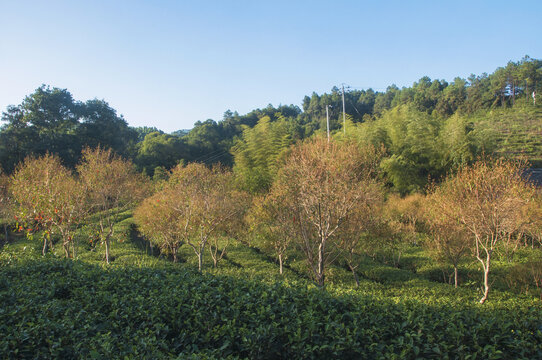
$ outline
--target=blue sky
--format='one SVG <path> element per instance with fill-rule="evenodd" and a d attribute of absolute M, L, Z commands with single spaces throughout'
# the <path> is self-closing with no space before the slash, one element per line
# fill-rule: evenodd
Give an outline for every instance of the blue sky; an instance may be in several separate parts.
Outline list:
<path fill-rule="evenodd" d="M 357 88 L 385 89 L 388 85 L 409 86 L 423 76 L 451 80 L 456 76 L 466 77 L 472 73 L 492 72 L 510 60 L 517 61 L 525 55 L 542 59 L 542 1 L 333 1 L 120 1 L 48 1 L 0 0 L 0 109 L 4 112 L 8 104 L 17 104 L 42 84 L 68 89 L 77 100 L 104 99 L 133 126 L 155 126 L 167 132 L 191 128 L 196 121 L 211 118 L 219 121 L 227 109 L 242 113 L 271 104 L 301 104 L 304 95 L 329 91 L 333 86 L 345 83 Z"/>

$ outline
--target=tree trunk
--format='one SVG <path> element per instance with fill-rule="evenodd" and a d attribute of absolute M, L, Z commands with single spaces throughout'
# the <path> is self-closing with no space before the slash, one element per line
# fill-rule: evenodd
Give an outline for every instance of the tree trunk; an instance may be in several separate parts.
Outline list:
<path fill-rule="evenodd" d="M 198 268 L 199 272 L 202 272 L 203 264 L 203 252 L 201 248 L 200 251 L 198 254 Z"/>
<path fill-rule="evenodd" d="M 487 300 L 490 287 L 488 278 L 489 274 L 490 265 L 491 255 L 492 250 L 489 250 L 488 252 L 487 250 L 486 265 L 482 260 L 478 259 L 482 262 L 484 273 L 484 292 L 483 296 L 480 301 L 480 304 L 482 304 Z"/>
<path fill-rule="evenodd" d="M 106 263 L 108 264 L 110 263 L 109 258 L 110 239 L 113 233 L 113 228 L 114 224 L 111 222 L 108 227 L 108 232 L 106 236 L 105 242 L 106 248 Z M 102 228 L 103 230 L 103 227 Z"/>
<path fill-rule="evenodd" d="M 8 226 L 7 224 L 4 224 L 5 241 L 6 244 L 9 241 Z"/>
<path fill-rule="evenodd" d="M 280 254 L 278 255 L 279 263 L 279 272 L 281 276 L 283 273 L 283 261 L 282 254 Z"/>
<path fill-rule="evenodd" d="M 350 264 L 348 264 L 349 267 L 352 272 L 352 274 L 353 274 L 356 285 L 356 287 L 359 287 L 359 280 L 357 275 L 355 271 L 355 268 Z"/>
<path fill-rule="evenodd" d="M 177 247 L 173 246 L 172 245 L 173 261 L 175 263 L 177 263 Z"/>
<path fill-rule="evenodd" d="M 45 236 L 44 241 L 42 252 L 42 254 L 44 257 L 47 251 L 47 239 Z"/>
<path fill-rule="evenodd" d="M 318 286 L 323 287 L 325 279 L 324 278 L 324 257 L 325 241 L 324 241 L 319 245 L 318 254 L 318 265 L 317 282 Z"/>
<path fill-rule="evenodd" d="M 105 241 L 106 253 L 106 263 L 109 264 L 109 236 L 107 236 Z"/>
<path fill-rule="evenodd" d="M 218 258 L 218 246 L 214 247 L 212 246 L 214 245 L 210 244 L 209 249 L 209 251 L 213 261 L 213 267 L 216 268 L 217 268 Z"/>
<path fill-rule="evenodd" d="M 454 284 L 456 289 L 458 286 L 458 269 L 456 265 L 454 265 Z"/>
<path fill-rule="evenodd" d="M 488 269 L 484 269 L 484 292 L 483 296 L 480 301 L 480 304 L 482 304 L 487 300 L 489 291 L 489 286 L 488 279 L 489 269 L 487 268 Z"/>
<path fill-rule="evenodd" d="M 72 238 L 72 256 L 74 260 L 76 257 L 76 247 L 75 238 L 76 237 Z"/>

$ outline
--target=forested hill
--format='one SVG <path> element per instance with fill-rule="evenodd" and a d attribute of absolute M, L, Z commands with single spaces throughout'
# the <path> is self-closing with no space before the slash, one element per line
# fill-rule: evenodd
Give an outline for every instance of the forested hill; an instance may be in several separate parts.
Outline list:
<path fill-rule="evenodd" d="M 273 164 L 290 144 L 326 128 L 326 107 L 330 105 L 330 128 L 337 136 L 341 136 L 343 123 L 342 89 L 335 87 L 328 93 L 303 97 L 302 109 L 294 105 L 270 106 L 241 115 L 228 110 L 221 121 L 198 121 L 191 130 L 166 134 L 153 127 L 133 128 L 103 100 L 75 101 L 69 91 L 43 85 L 17 105 L 8 107 L 3 113 L 0 134 L 0 163 L 5 172 L 11 172 L 19 162 L 29 155 L 39 155 L 49 152 L 58 154 L 66 165 L 73 166 L 78 162 L 83 147 L 105 146 L 132 160 L 149 175 L 161 176 L 180 161 L 213 163 L 218 162 L 234 167 L 247 190 L 258 191 L 268 186 L 273 175 Z M 422 188 L 429 178 L 437 179 L 462 163 L 468 162 L 483 152 L 509 156 L 524 155 L 538 167 L 542 162 L 542 99 L 538 99 L 542 85 L 542 60 L 526 57 L 517 62 L 511 62 L 489 74 L 472 75 L 465 79 L 457 77 L 451 82 L 423 77 L 409 87 L 390 86 L 384 91 L 345 89 L 346 136 L 356 136 L 360 141 L 385 146 L 386 156 L 381 165 L 389 183 L 402 193 Z"/>

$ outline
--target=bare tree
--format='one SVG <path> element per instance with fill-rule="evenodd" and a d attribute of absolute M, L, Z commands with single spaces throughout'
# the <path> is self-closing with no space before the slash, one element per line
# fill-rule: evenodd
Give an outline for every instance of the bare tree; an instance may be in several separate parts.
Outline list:
<path fill-rule="evenodd" d="M 524 222 L 521 216 L 524 212 L 524 208 L 533 197 L 534 189 L 522 175 L 524 163 L 520 162 L 513 162 L 500 159 L 496 161 L 480 160 L 470 167 L 462 167 L 456 175 L 450 177 L 439 187 L 432 191 L 439 200 L 436 210 L 450 222 L 458 222 L 470 235 L 473 243 L 475 258 L 482 264 L 484 283 L 483 295 L 479 303 L 484 303 L 487 299 L 490 288 L 489 277 L 491 266 L 492 256 L 497 247 L 523 226 Z"/>
<path fill-rule="evenodd" d="M 183 234 L 178 232 L 180 227 L 176 226 L 177 222 L 176 213 L 173 209 L 173 194 L 169 191 L 161 191 L 145 199 L 134 212 L 134 218 L 139 230 L 152 244 L 157 245 L 162 253 L 173 255 L 173 262 L 178 262 L 178 249 L 183 245 Z"/>
<path fill-rule="evenodd" d="M 4 230 L 4 241 L 8 242 L 9 238 L 8 225 L 12 218 L 12 203 L 10 194 L 9 189 L 10 178 L 5 174 L 4 175 L 0 167 L 0 220 L 3 224 Z"/>
<path fill-rule="evenodd" d="M 17 204 L 17 218 L 20 224 L 25 224 L 19 228 L 24 229 L 29 233 L 43 231 L 43 254 L 47 252 L 47 247 L 53 248 L 52 236 L 56 234 L 61 235 L 65 256 L 70 258 L 70 247 L 72 247 L 72 256 L 75 256 L 75 249 L 73 233 L 86 216 L 86 201 L 85 192 L 81 190 L 78 183 L 69 170 L 62 166 L 58 157 L 48 154 L 37 158 L 28 157 L 16 170 L 12 179 L 11 191 L 14 199 Z"/>
<path fill-rule="evenodd" d="M 239 226 L 239 222 L 243 217 L 249 199 L 246 194 L 235 189 L 233 181 L 232 173 L 219 166 L 210 169 L 202 164 L 192 163 L 185 167 L 181 166 L 176 167 L 173 171 L 165 191 L 169 191 L 171 195 L 171 205 L 176 214 L 175 216 L 182 238 L 193 250 L 198 258 L 198 268 L 201 272 L 203 268 L 203 256 L 206 247 L 210 241 L 214 241 L 214 246 L 209 250 L 214 262 L 215 268 L 225 253 L 225 247 L 219 252 L 217 238 L 222 233 L 230 231 Z"/>
<path fill-rule="evenodd" d="M 448 216 L 444 216 L 440 213 L 441 205 L 445 200 L 440 198 L 441 194 L 436 193 L 429 197 L 426 202 L 425 218 L 428 224 L 431 237 L 425 244 L 436 259 L 452 265 L 454 270 L 454 284 L 457 289 L 458 285 L 458 267 L 463 258 L 469 253 L 472 244 L 470 234 L 458 220 Z"/>
<path fill-rule="evenodd" d="M 364 196 L 360 198 L 359 203 L 352 211 L 348 217 L 348 221 L 343 224 L 338 230 L 337 235 L 337 246 L 346 264 L 352 273 L 357 287 L 359 287 L 359 279 L 356 272 L 359 266 L 359 256 L 367 247 L 370 241 L 369 238 L 374 235 L 375 231 L 381 223 L 382 209 L 382 192 L 381 187 L 376 184 L 368 184 L 364 184 L 365 190 Z"/>
<path fill-rule="evenodd" d="M 266 196 L 262 196 L 254 199 L 253 205 L 247 217 L 252 234 L 263 239 L 265 247 L 270 248 L 275 252 L 279 263 L 279 272 L 282 276 L 284 263 L 286 259 L 286 253 L 293 240 L 294 228 L 293 214 L 288 211 L 288 208 L 281 206 L 285 201 L 284 195 L 275 190 L 275 192 Z"/>
<path fill-rule="evenodd" d="M 326 267 L 334 261 L 339 254 L 339 233 L 343 230 L 343 237 L 348 228 L 359 233 L 359 228 L 348 226 L 355 217 L 353 215 L 362 205 L 367 197 L 367 182 L 373 177 L 378 161 L 377 151 L 370 147 L 361 152 L 358 146 L 350 142 L 341 143 L 319 137 L 309 140 L 293 148 L 291 153 L 271 189 L 271 194 L 284 193 L 282 205 L 285 212 L 291 215 L 294 226 L 285 230 L 292 231 L 291 237 L 295 239 L 298 246 L 305 254 L 309 267 L 317 285 L 324 286 Z"/>
<path fill-rule="evenodd" d="M 82 162 L 77 167 L 78 174 L 85 191 L 88 193 L 92 210 L 99 215 L 99 230 L 101 243 L 105 244 L 105 262 L 110 263 L 110 241 L 114 231 L 114 225 L 117 220 L 117 214 L 134 206 L 143 199 L 149 190 L 148 180 L 136 171 L 132 163 L 113 153 L 111 149 L 98 148 L 94 149 L 87 148 L 83 150 Z"/>
<path fill-rule="evenodd" d="M 62 244 L 66 257 L 76 258 L 76 252 L 75 233 L 88 214 L 88 195 L 83 189 L 80 183 L 70 174 L 70 176 L 64 176 L 58 180 L 58 193 L 56 197 L 51 200 L 55 207 L 55 215 L 50 217 L 53 225 L 61 235 L 63 243 Z M 72 252 L 70 253 L 70 247 Z"/>

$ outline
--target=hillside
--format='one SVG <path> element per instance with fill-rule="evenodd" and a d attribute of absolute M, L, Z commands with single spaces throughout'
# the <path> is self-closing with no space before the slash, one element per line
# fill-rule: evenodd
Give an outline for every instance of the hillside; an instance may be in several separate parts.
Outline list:
<path fill-rule="evenodd" d="M 400 268 L 366 258 L 358 271 L 362 283 L 356 289 L 350 272 L 340 265 L 330 268 L 327 288 L 319 290 L 307 279 L 305 265 L 292 254 L 283 276 L 279 275 L 276 263 L 256 244 L 235 243 L 215 270 L 207 257 L 205 273 L 196 273 L 197 261 L 191 249 L 186 246 L 180 248 L 181 263 L 174 264 L 154 251 L 137 235 L 128 211 L 116 226 L 116 240 L 111 247 L 112 263 L 108 266 L 103 264 L 103 248 L 89 244 L 85 228 L 78 234 L 77 260 L 61 259 L 62 249 L 57 245 L 55 253 L 41 256 L 41 243 L 15 234 L 0 251 L 0 314 L 0 352 L 3 358 L 209 358 L 353 358 L 470 358 L 542 358 L 542 311 L 537 291 L 527 290 L 523 295 L 507 287 L 503 276 L 511 265 L 496 261 L 496 272 L 500 277 L 489 302 L 483 306 L 477 305 L 479 276 L 475 265 L 467 265 L 461 269 L 462 285 L 458 290 L 441 281 L 443 268 L 429 259 L 419 247 L 411 246 L 405 253 Z"/>
<path fill-rule="evenodd" d="M 511 109 L 496 109 L 483 114 L 473 116 L 471 119 L 475 124 L 479 128 L 486 131 L 490 134 L 495 137 L 497 154 L 507 157 L 524 157 L 536 168 L 542 167 L 542 109 L 530 106 L 522 107 L 517 106 Z"/>

